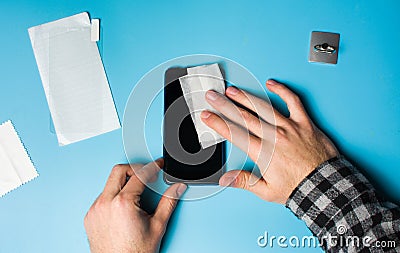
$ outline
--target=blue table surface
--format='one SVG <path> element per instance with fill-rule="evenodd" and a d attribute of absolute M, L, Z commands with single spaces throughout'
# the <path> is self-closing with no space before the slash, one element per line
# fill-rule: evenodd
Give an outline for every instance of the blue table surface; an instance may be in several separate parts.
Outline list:
<path fill-rule="evenodd" d="M 400 201 L 400 89 L 399 58 L 400 24 L 399 1 L 158 1 L 98 1 L 1 0 L 0 5 L 0 121 L 12 120 L 40 175 L 37 179 L 0 198 L 0 252 L 90 252 L 83 225 L 83 217 L 93 201 L 101 191 L 113 164 L 126 162 L 121 129 L 64 147 L 59 147 L 55 135 L 50 131 L 49 112 L 27 31 L 29 27 L 85 11 L 95 18 L 101 18 L 103 32 L 101 46 L 103 60 L 117 109 L 121 119 L 130 92 L 140 78 L 153 67 L 169 59 L 184 55 L 201 53 L 220 55 L 238 62 L 247 68 L 262 82 L 272 77 L 286 83 L 300 94 L 314 120 L 334 141 L 342 153 L 363 170 L 381 191 L 394 201 Z M 312 234 L 305 225 L 283 206 L 262 201 L 250 193 L 236 189 L 227 189 L 214 196 L 203 200 L 181 202 L 171 220 L 162 247 L 162 252 L 274 252 L 278 251 L 321 252 L 319 248 L 259 248 L 256 238 L 266 231 L 271 235 L 307 236 Z M 328 31 L 341 33 L 339 61 L 337 65 L 312 64 L 308 62 L 308 50 L 311 31 Z M 278 104 L 283 104 L 275 96 L 271 97 Z"/>

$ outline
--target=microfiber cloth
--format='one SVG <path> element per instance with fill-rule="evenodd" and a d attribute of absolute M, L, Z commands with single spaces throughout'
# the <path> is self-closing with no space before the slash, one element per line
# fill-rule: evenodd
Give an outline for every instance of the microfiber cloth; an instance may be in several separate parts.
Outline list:
<path fill-rule="evenodd" d="M 206 101 L 205 97 L 206 91 L 211 90 L 224 94 L 225 92 L 225 86 L 224 79 L 218 64 L 213 64 L 209 65 L 205 65 L 187 68 L 188 75 L 179 78 L 180 83 L 186 103 L 187 103 L 198 137 L 200 144 L 203 149 L 210 147 L 225 140 L 222 136 L 202 122 L 200 115 L 203 110 L 207 110 L 220 115 L 222 115 L 217 111 Z"/>
<path fill-rule="evenodd" d="M 0 197 L 33 179 L 38 176 L 38 174 L 31 161 L 20 139 L 17 134 L 11 121 L 8 121 L 0 125 Z"/>

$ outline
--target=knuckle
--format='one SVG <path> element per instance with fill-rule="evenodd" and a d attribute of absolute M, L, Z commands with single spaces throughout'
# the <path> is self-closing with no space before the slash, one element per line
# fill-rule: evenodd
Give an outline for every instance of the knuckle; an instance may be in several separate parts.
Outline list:
<path fill-rule="evenodd" d="M 167 201 L 168 205 L 167 203 L 166 208 L 170 214 L 171 213 L 172 213 L 175 208 L 176 204 L 176 200 L 172 198 L 168 197 Z"/>
<path fill-rule="evenodd" d="M 283 125 L 282 123 L 282 127 L 285 131 L 285 134 L 288 135 L 288 134 L 293 132 L 297 130 L 295 129 L 298 129 L 298 126 L 296 122 L 291 119 L 287 120 Z"/>
<path fill-rule="evenodd" d="M 175 206 L 170 200 L 169 203 L 167 207 L 166 208 L 167 212 L 170 214 L 172 214 L 175 208 Z"/>
<path fill-rule="evenodd" d="M 123 207 L 122 208 L 126 206 L 128 201 L 127 200 L 125 196 L 126 195 L 122 193 L 120 194 L 119 194 L 114 198 L 112 202 L 113 206 L 114 207 L 119 208 Z"/>
<path fill-rule="evenodd" d="M 253 155 L 254 153 L 254 161 L 259 164 L 261 164 L 265 158 L 264 155 L 266 150 L 268 149 L 267 145 L 262 142 L 259 145 L 258 143 L 254 149 L 254 151 L 252 150 Z"/>
<path fill-rule="evenodd" d="M 243 109 L 239 108 L 240 113 L 242 117 L 245 121 L 248 121 L 250 118 L 250 113 L 247 111 Z"/>
<path fill-rule="evenodd" d="M 93 205 L 91 209 L 91 211 L 95 211 L 103 208 L 106 206 L 106 202 L 105 199 L 100 196 Z"/>
<path fill-rule="evenodd" d="M 169 199 L 169 204 L 168 206 L 170 212 L 171 210 L 171 212 L 175 209 L 177 202 L 177 200 L 175 199 L 171 199 L 173 198 Z"/>
<path fill-rule="evenodd" d="M 125 192 L 122 192 L 115 196 L 111 203 L 111 207 L 113 208 L 120 209 L 124 209 L 129 208 L 131 207 L 133 203 L 139 203 L 140 199 L 140 196 L 133 195 L 129 193 Z"/>
<path fill-rule="evenodd" d="M 211 113 L 211 115 L 210 115 L 206 118 L 201 118 L 201 119 L 207 126 L 211 127 L 215 127 L 215 121 L 216 117 L 215 119 L 216 116 L 215 115 Z"/>
<path fill-rule="evenodd" d="M 253 120 L 253 124 L 252 124 L 255 129 L 259 129 L 259 131 L 263 132 L 261 133 L 265 133 L 269 132 L 267 130 L 268 128 L 263 125 L 262 121 L 258 118 L 257 118 Z"/>
<path fill-rule="evenodd" d="M 225 108 L 223 107 L 227 104 L 228 100 L 224 95 L 217 92 L 215 93 L 217 93 L 216 96 L 217 96 L 215 100 L 213 101 L 211 101 L 216 108 Z"/>
<path fill-rule="evenodd" d="M 292 94 L 293 100 L 293 102 L 299 104 L 301 104 L 301 101 L 298 95 L 294 93 Z"/>
<path fill-rule="evenodd" d="M 220 124 L 220 127 L 218 128 L 218 132 L 223 136 L 229 140 L 232 140 L 232 136 L 234 131 L 233 127 L 234 127 L 233 125 L 223 120 L 222 121 Z"/>
<path fill-rule="evenodd" d="M 279 127 L 276 127 L 276 137 L 277 143 L 284 143 L 288 141 L 287 131 L 283 128 Z"/>
<path fill-rule="evenodd" d="M 315 128 L 313 123 L 309 120 L 304 120 L 306 121 L 302 122 L 302 127 L 306 130 L 310 132 L 315 132 Z"/>
<path fill-rule="evenodd" d="M 127 192 L 123 191 L 121 192 L 117 195 L 118 201 L 125 202 L 126 202 L 129 196 L 129 194 Z"/>
<path fill-rule="evenodd" d="M 241 109 L 241 114 L 245 124 L 248 126 L 257 127 L 261 124 L 260 120 L 254 116 L 249 112 L 243 109 Z"/>
<path fill-rule="evenodd" d="M 249 149 L 251 152 L 252 153 L 257 154 L 258 158 L 260 155 L 261 150 L 262 152 L 263 143 L 260 141 L 254 141 L 250 140 L 249 145 L 250 145 Z"/>
<path fill-rule="evenodd" d="M 221 95 L 219 98 L 219 103 L 221 107 L 226 107 L 230 101 L 225 97 Z"/>
<path fill-rule="evenodd" d="M 299 107 L 303 106 L 302 105 L 302 103 L 298 95 L 297 95 L 293 93 L 291 98 L 291 102 L 294 106 Z"/>
<path fill-rule="evenodd" d="M 114 165 L 112 169 L 112 174 L 114 174 L 121 170 L 122 168 L 122 164 L 116 164 L 118 165 Z"/>
<path fill-rule="evenodd" d="M 220 124 L 219 119 L 220 117 L 219 116 L 214 114 L 215 113 L 211 113 L 211 115 L 207 118 L 202 118 L 202 121 L 207 125 L 212 128 L 218 128 Z"/>
<path fill-rule="evenodd" d="M 241 175 L 243 176 L 239 176 L 236 181 L 236 186 L 243 189 L 248 189 L 248 185 L 247 180 L 248 182 L 246 175 L 244 174 Z"/>
<path fill-rule="evenodd" d="M 248 112 L 247 112 L 242 109 L 243 110 L 240 110 L 241 119 L 242 123 L 248 127 L 251 123 L 251 120 L 249 114 L 248 116 Z"/>

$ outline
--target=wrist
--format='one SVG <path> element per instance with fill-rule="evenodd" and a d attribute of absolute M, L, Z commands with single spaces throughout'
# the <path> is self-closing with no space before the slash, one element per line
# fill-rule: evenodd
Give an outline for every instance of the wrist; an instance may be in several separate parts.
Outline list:
<path fill-rule="evenodd" d="M 292 199 L 293 199 L 296 194 L 302 186 L 309 187 L 308 184 L 310 184 L 310 182 L 314 182 L 313 186 L 316 187 L 315 183 L 319 183 L 314 180 L 315 174 L 316 174 L 322 170 L 327 166 L 343 159 L 344 161 L 344 157 L 339 154 L 336 155 L 327 159 L 320 163 L 314 166 L 309 166 L 313 169 L 308 170 L 307 173 L 304 173 L 302 178 L 298 180 L 297 184 L 296 186 L 291 189 L 293 189 L 289 195 L 286 201 L 286 206 L 288 206 L 288 202 Z"/>

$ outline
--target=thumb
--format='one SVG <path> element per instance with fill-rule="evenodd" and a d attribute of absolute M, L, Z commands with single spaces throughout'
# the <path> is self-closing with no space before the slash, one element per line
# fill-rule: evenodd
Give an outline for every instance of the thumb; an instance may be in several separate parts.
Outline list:
<path fill-rule="evenodd" d="M 170 217 L 175 209 L 176 206 L 179 199 L 185 191 L 186 191 L 187 187 L 185 184 L 181 183 L 177 183 L 169 187 L 162 196 L 156 209 L 153 217 L 164 225 L 166 226 L 168 222 Z"/>
<path fill-rule="evenodd" d="M 227 186 L 237 188 L 241 188 L 249 191 L 253 193 L 259 197 L 263 199 L 268 199 L 267 196 L 268 190 L 266 181 L 262 178 L 260 178 L 248 171 L 240 170 L 232 170 L 227 172 L 220 178 L 219 183 L 222 186 Z"/>

